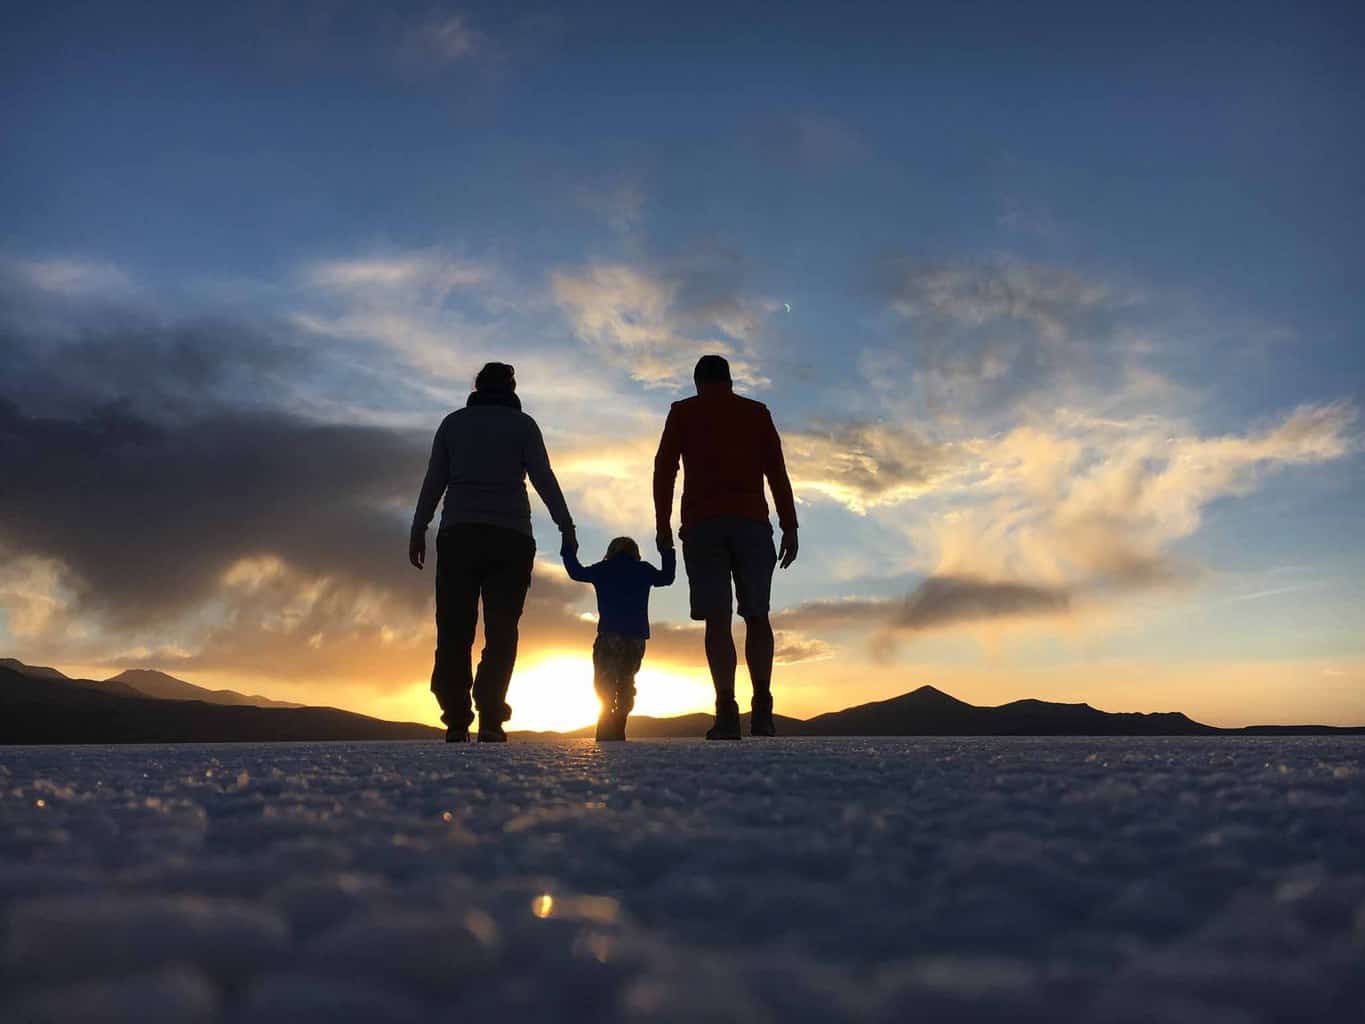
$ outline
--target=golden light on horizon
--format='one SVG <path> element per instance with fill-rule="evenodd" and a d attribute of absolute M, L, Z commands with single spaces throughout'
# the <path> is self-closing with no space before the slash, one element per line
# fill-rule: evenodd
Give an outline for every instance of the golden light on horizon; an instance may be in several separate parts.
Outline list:
<path fill-rule="evenodd" d="M 575 654 L 555 652 L 517 669 L 507 696 L 514 713 L 507 727 L 515 730 L 564 731 L 575 729 L 595 723 L 600 705 L 593 687 L 593 670 L 590 652 Z M 667 716 L 708 709 L 713 703 L 712 688 L 705 671 L 691 671 L 663 663 L 657 666 L 650 666 L 647 652 L 646 663 L 637 676 L 636 714 Z"/>

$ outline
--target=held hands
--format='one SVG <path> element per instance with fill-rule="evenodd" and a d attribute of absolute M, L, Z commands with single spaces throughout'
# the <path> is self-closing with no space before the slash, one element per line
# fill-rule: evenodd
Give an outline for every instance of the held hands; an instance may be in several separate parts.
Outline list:
<path fill-rule="evenodd" d="M 797 530 L 793 529 L 782 533 L 779 551 L 779 563 L 781 568 L 785 570 L 797 559 L 798 549 Z"/>
<path fill-rule="evenodd" d="M 560 553 L 562 557 L 572 554 L 576 555 L 579 546 L 576 536 L 576 530 L 572 525 L 562 530 L 561 535 L 561 548 Z"/>
<path fill-rule="evenodd" d="M 656 545 L 658 550 L 661 554 L 674 548 L 674 542 L 673 533 L 670 527 L 663 527 L 658 530 L 656 534 Z"/>
<path fill-rule="evenodd" d="M 409 548 L 409 560 L 412 565 L 419 570 L 423 569 L 426 555 L 426 547 L 425 530 L 413 529 L 410 535 Z"/>

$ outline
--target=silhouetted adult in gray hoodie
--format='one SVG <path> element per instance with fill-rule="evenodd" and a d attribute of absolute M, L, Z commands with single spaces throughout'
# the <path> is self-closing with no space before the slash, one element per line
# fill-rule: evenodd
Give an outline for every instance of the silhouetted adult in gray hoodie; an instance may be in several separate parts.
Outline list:
<path fill-rule="evenodd" d="M 477 706 L 480 742 L 504 742 L 503 723 L 510 715 L 506 694 L 516 659 L 519 621 L 531 578 L 535 549 L 526 479 L 530 479 L 563 536 L 563 547 L 577 549 L 573 523 L 535 421 L 521 410 L 512 365 L 488 362 L 479 373 L 465 407 L 447 415 L 437 430 L 413 520 L 409 555 L 411 563 L 420 570 L 426 559 L 426 530 L 443 493 L 445 497 L 437 538 L 436 601 L 437 642 L 431 688 L 442 708 L 448 742 L 465 742 Z M 471 672 L 471 654 L 477 626 L 479 598 L 483 600 L 486 641 L 476 673 Z"/>

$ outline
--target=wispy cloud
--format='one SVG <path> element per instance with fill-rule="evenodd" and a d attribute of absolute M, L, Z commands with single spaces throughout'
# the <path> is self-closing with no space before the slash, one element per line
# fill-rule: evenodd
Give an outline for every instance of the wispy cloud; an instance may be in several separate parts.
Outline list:
<path fill-rule="evenodd" d="M 378 291 L 417 291 L 443 295 L 455 289 L 485 286 L 495 280 L 496 274 L 492 266 L 451 257 L 438 251 L 422 251 L 394 255 L 318 261 L 304 268 L 304 278 L 312 286 L 354 294 Z"/>
<path fill-rule="evenodd" d="M 114 296 L 130 292 L 134 287 L 134 279 L 125 269 L 106 261 L 58 258 L 54 259 L 0 259 L 0 268 L 38 290 L 60 296 L 81 297 Z"/>
<path fill-rule="evenodd" d="M 487 35 L 474 27 L 468 15 L 461 11 L 438 10 L 408 27 L 401 36 L 396 52 L 401 65 L 407 69 L 421 71 L 437 71 L 488 56 L 491 42 Z"/>
<path fill-rule="evenodd" d="M 672 386 L 690 378 L 692 366 L 700 355 L 715 351 L 730 356 L 736 378 L 753 387 L 764 380 L 745 356 L 766 317 L 779 308 L 776 303 L 743 296 L 724 273 L 713 273 L 708 267 L 656 272 L 623 263 L 595 263 L 579 269 L 555 272 L 550 279 L 551 294 L 568 317 L 576 336 L 607 360 L 628 370 L 635 379 L 652 386 Z"/>
<path fill-rule="evenodd" d="M 1205 506 L 1222 497 L 1250 494 L 1274 470 L 1333 461 L 1346 455 L 1358 444 L 1350 433 L 1357 411 L 1347 402 L 1302 406 L 1260 429 L 1225 435 L 1174 434 L 1175 424 L 1142 420 L 1131 423 L 1072 421 L 1069 430 L 1052 432 L 1030 427 L 959 445 L 952 474 L 910 476 L 912 483 L 891 488 L 876 467 L 843 476 L 839 488 L 826 486 L 823 492 L 858 509 L 929 495 L 940 503 L 911 529 L 930 574 L 905 598 L 812 602 L 782 612 L 777 621 L 795 628 L 839 630 L 861 626 L 882 631 L 917 633 L 964 624 L 1065 616 L 1081 613 L 1136 592 L 1192 583 L 1201 571 L 1172 553 L 1171 544 L 1198 531 Z"/>
<path fill-rule="evenodd" d="M 901 429 L 886 424 L 832 423 L 787 433 L 783 440 L 786 460 L 797 491 L 804 497 L 821 494 L 860 514 L 875 506 L 895 504 L 929 492 L 941 485 L 946 476 L 962 465 L 962 456 L 951 445 L 924 440 L 911 429 Z"/>

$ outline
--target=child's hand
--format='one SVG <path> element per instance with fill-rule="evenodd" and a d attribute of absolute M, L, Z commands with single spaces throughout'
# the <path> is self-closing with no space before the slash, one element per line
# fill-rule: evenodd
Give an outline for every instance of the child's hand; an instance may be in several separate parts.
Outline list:
<path fill-rule="evenodd" d="M 578 548 L 578 544 L 574 528 L 570 527 L 562 532 L 560 557 L 565 557 L 571 555 L 576 555 Z"/>

